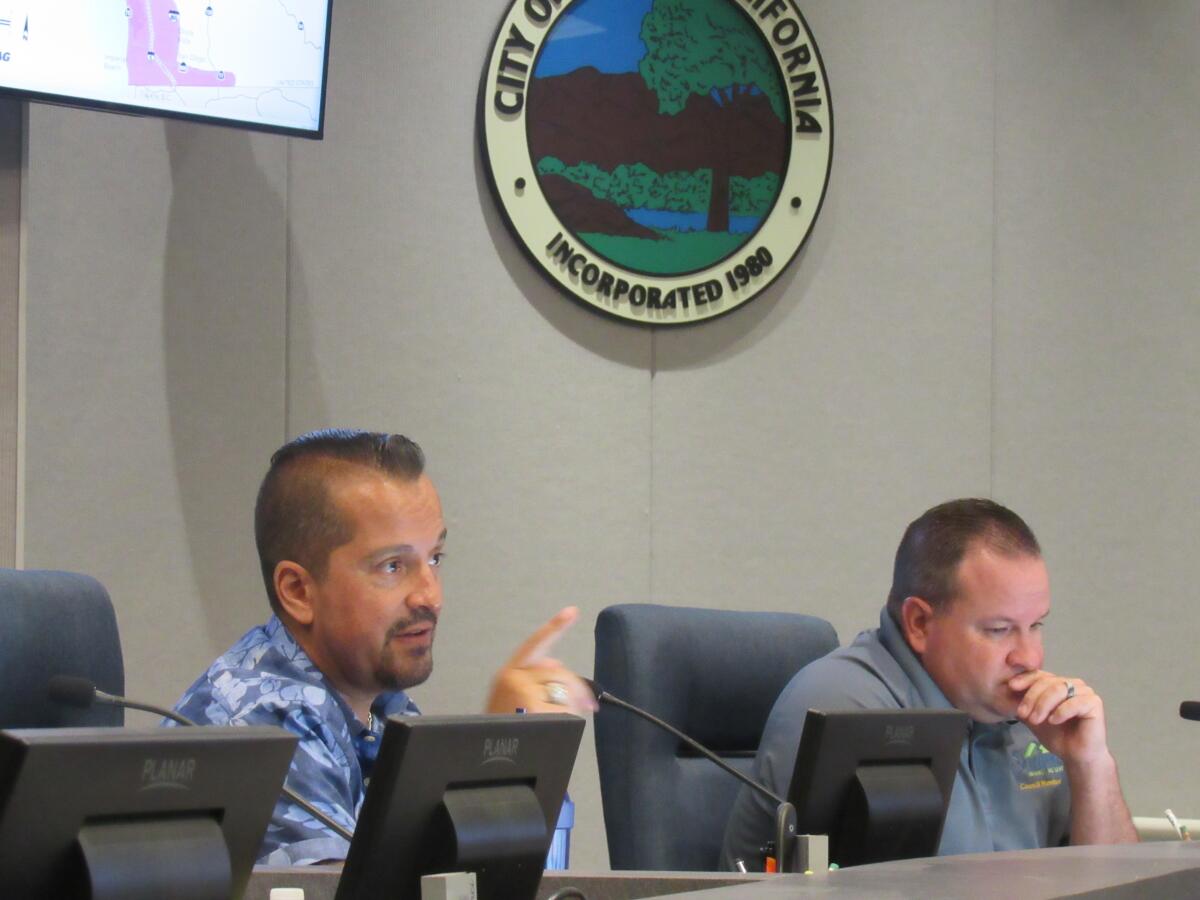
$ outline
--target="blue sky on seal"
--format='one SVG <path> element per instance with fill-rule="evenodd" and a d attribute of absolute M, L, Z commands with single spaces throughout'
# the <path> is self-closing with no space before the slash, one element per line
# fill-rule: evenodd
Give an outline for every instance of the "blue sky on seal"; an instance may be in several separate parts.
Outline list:
<path fill-rule="evenodd" d="M 549 38 L 544 44 L 536 65 L 535 78 L 565 74 L 576 69 L 591 66 L 602 72 L 612 74 L 638 71 L 638 64 L 647 51 L 639 36 L 641 21 L 650 10 L 653 0 L 578 0 L 566 9 L 553 26 Z"/>

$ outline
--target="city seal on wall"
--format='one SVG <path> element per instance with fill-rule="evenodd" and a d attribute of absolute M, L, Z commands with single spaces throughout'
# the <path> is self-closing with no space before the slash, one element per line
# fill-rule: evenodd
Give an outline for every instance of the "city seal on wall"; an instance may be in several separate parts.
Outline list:
<path fill-rule="evenodd" d="M 555 284 L 592 308 L 625 320 L 654 325 L 702 322 L 737 308 L 761 293 L 791 262 L 810 233 L 822 205 L 830 170 L 833 122 L 829 89 L 819 51 L 795 0 L 515 0 L 501 22 L 483 74 L 479 103 L 479 130 L 487 172 L 501 211 L 523 249 Z"/>

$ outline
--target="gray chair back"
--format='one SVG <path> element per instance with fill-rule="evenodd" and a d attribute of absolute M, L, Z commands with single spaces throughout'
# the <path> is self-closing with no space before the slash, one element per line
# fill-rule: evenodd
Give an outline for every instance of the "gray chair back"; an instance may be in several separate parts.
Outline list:
<path fill-rule="evenodd" d="M 748 775 L 769 713 L 779 693 L 801 667 L 838 647 L 837 633 L 829 622 L 816 617 L 792 613 L 744 612 L 637 604 L 611 606 L 600 613 L 595 628 L 595 680 L 607 691 L 660 717 Z M 619 707 L 602 706 L 594 720 L 603 810 L 612 869 L 711 871 L 717 868 L 726 821 L 741 783 L 670 735 Z"/>
<path fill-rule="evenodd" d="M 92 577 L 68 572 L 0 569 L 0 728 L 72 727 L 77 726 L 122 726 L 124 718 L 122 709 L 98 705 L 82 710 L 49 701 L 46 683 L 57 674 L 90 678 L 101 690 L 119 695 L 124 693 L 123 657 L 113 607 L 105 588 Z"/>

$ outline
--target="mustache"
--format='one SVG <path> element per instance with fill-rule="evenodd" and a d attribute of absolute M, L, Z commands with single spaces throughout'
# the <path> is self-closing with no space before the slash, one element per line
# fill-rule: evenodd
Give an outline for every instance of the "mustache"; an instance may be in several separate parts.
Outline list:
<path fill-rule="evenodd" d="M 436 625 L 438 620 L 438 614 L 430 608 L 419 608 L 410 618 L 395 622 L 387 632 L 386 639 L 389 640 L 420 623 L 427 623 L 431 625 Z"/>

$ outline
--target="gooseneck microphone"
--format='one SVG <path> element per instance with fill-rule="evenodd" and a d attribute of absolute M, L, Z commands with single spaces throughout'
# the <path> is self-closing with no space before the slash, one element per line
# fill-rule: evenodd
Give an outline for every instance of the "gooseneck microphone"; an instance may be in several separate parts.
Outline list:
<path fill-rule="evenodd" d="M 75 676 L 57 675 L 50 678 L 47 685 L 48 696 L 52 701 L 85 709 L 96 703 L 134 709 L 165 717 L 185 726 L 197 726 L 197 723 L 171 710 L 138 702 L 99 690 L 91 680 Z"/>
<path fill-rule="evenodd" d="M 47 683 L 47 693 L 51 701 L 79 708 L 88 708 L 95 703 L 139 710 L 173 720 L 182 726 L 203 727 L 196 722 L 172 710 L 135 701 L 99 690 L 93 682 L 85 678 L 75 676 L 57 675 L 50 678 Z M 353 833 L 290 789 L 285 783 L 281 788 L 281 794 L 349 842 L 353 839 Z"/>
<path fill-rule="evenodd" d="M 1194 721 L 1200 721 L 1200 701 L 1183 701 L 1180 705 L 1179 714 L 1184 719 Z"/>
<path fill-rule="evenodd" d="M 779 872 L 787 872 L 792 858 L 791 850 L 797 834 L 796 810 L 792 804 L 769 789 L 728 764 L 716 754 L 673 726 L 650 713 L 610 693 L 592 679 L 581 678 L 591 690 L 599 703 L 605 703 L 628 711 L 662 729 L 683 742 L 695 751 L 768 799 L 776 805 L 776 857 Z"/>

